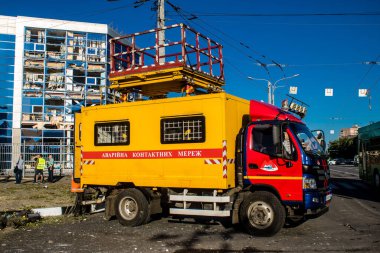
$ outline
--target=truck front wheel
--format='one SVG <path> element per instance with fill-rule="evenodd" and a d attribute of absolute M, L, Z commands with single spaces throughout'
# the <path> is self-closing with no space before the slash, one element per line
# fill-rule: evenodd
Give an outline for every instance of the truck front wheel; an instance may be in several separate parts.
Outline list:
<path fill-rule="evenodd" d="M 240 219 L 240 223 L 247 231 L 249 233 L 256 236 L 270 236 L 275 234 L 284 226 L 285 220 L 285 210 L 278 198 L 273 194 L 269 192 L 258 191 L 250 194 L 244 199 L 240 207 L 239 213 Z"/>
<path fill-rule="evenodd" d="M 118 194 L 115 200 L 115 212 L 118 219 L 119 223 L 125 226 L 138 226 L 146 223 L 149 217 L 149 204 L 146 198 L 142 192 L 137 189 L 132 188 L 124 190 Z"/>

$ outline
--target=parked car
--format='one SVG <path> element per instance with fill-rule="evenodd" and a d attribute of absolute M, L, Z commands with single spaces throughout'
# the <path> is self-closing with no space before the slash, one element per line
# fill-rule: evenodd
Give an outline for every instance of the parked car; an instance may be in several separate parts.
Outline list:
<path fill-rule="evenodd" d="M 339 165 L 346 164 L 346 163 L 345 159 L 341 158 L 335 158 L 331 160 L 327 163 L 330 165 Z"/>

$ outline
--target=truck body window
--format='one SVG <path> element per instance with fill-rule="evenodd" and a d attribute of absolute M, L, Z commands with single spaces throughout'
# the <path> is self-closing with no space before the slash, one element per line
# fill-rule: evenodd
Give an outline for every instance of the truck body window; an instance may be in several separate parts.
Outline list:
<path fill-rule="evenodd" d="M 192 117 L 187 117 L 169 118 L 161 119 L 161 144 L 184 143 L 198 143 L 205 142 L 205 116 L 190 116 Z"/>
<path fill-rule="evenodd" d="M 95 123 L 95 146 L 100 146 L 105 145 L 109 146 L 116 145 L 129 145 L 130 141 L 130 123 L 129 121 L 126 121 L 122 122 L 100 123 Z"/>

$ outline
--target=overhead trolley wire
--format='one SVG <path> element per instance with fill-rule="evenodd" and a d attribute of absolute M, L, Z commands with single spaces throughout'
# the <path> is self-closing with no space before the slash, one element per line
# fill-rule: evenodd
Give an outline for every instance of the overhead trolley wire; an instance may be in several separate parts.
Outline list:
<path fill-rule="evenodd" d="M 355 89 L 358 90 L 366 78 L 372 70 L 375 65 L 373 64 L 371 64 L 367 71 L 365 73 L 360 80 L 356 86 Z M 370 110 L 372 109 L 371 100 L 370 88 L 373 86 L 373 87 L 379 82 L 380 78 L 375 82 L 375 84 L 368 88 L 367 91 L 368 92 L 367 96 L 369 100 L 369 105 L 368 105 Z M 346 104 L 342 103 L 341 106 L 338 111 L 341 111 Z M 380 54 L 375 58 L 375 63 L 379 58 L 380 60 Z"/>
<path fill-rule="evenodd" d="M 375 65 L 373 64 L 371 64 L 367 71 L 363 76 L 359 82 L 357 86 L 358 89 L 359 87 L 363 82 L 368 75 L 372 70 Z M 380 55 L 379 55 L 375 58 L 375 62 L 379 60 L 378 59 L 380 58 Z"/>
<path fill-rule="evenodd" d="M 63 25 L 74 22 L 90 22 L 88 21 L 83 21 L 83 18 L 86 18 L 106 13 L 130 7 L 134 7 L 136 3 L 132 3 L 132 4 L 125 5 L 117 7 L 95 10 L 94 11 L 87 15 L 81 15 L 82 20 L 79 19 L 75 20 L 63 20 L 59 23 L 45 28 L 43 29 L 49 29 L 56 28 Z M 46 18 L 40 18 L 30 17 L 34 19 L 32 20 L 20 21 L 16 21 L 16 24 L 21 23 L 26 23 L 41 20 L 51 19 L 60 21 L 58 20 L 60 19 Z M 25 36 L 23 35 L 18 35 L 20 36 L 15 36 L 15 38 L 20 38 Z M 2 26 L 4 27 L 15 28 L 15 26 Z M 78 15 L 75 13 L 73 14 L 69 14 L 72 15 Z M 80 13 L 83 14 L 83 13 L 84 12 Z M 14 34 L 9 34 L 12 35 Z"/>
<path fill-rule="evenodd" d="M 203 29 L 209 33 L 225 42 L 239 52 L 255 62 L 258 66 L 262 67 L 267 73 L 271 79 L 271 75 L 269 70 L 267 66 L 268 64 L 248 54 L 243 51 L 233 43 L 230 43 L 213 32 L 203 26 L 199 24 L 195 23 L 195 19 L 197 19 L 206 25 L 212 27 L 212 28 L 230 39 L 235 41 L 235 38 L 233 38 L 219 29 L 200 19 L 197 16 L 183 10 L 179 7 L 175 5 L 168 1 L 167 2 L 178 14 L 183 20 L 193 23 Z M 262 58 L 270 61 L 277 66 L 282 66 L 279 64 L 275 61 L 253 49 L 249 46 L 243 42 L 239 42 L 240 46 L 251 51 Z M 284 71 L 282 67 L 280 67 L 280 70 L 284 73 L 284 77 L 285 75 Z"/>
<path fill-rule="evenodd" d="M 185 21 L 190 21 L 188 22 L 196 24 L 195 23 L 193 20 L 194 19 L 187 19 L 186 15 L 189 15 L 181 13 L 181 8 L 177 6 L 174 5 L 168 1 L 167 2 L 173 9 L 178 11 L 179 16 Z M 248 75 L 242 71 L 241 68 L 238 67 L 233 64 L 228 59 L 224 59 L 224 62 L 228 64 L 234 69 L 235 69 L 238 74 L 239 74 L 244 78 Z M 197 25 L 201 28 L 208 32 L 214 36 L 218 38 L 220 38 L 220 37 L 211 31 L 210 31 L 203 26 L 198 24 L 195 25 Z M 234 46 L 233 46 L 236 50 L 243 54 L 247 56 L 241 49 Z M 248 57 L 254 60 L 257 60 L 252 57 L 248 55 Z M 268 75 L 270 75 L 268 68 L 267 71 Z"/>
<path fill-rule="evenodd" d="M 201 16 L 216 17 L 220 16 L 225 17 L 225 16 L 246 17 L 295 17 L 316 16 L 380 16 L 380 11 L 376 12 L 351 12 L 343 13 L 345 12 L 339 13 L 263 13 L 265 14 L 257 13 L 233 13 L 229 12 L 219 13 L 192 13 L 196 16 Z"/>

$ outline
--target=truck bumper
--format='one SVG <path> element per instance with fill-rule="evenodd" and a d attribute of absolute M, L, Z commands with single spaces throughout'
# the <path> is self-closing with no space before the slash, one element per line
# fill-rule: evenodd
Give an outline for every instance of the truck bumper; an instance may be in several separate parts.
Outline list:
<path fill-rule="evenodd" d="M 306 215 L 315 215 L 322 214 L 328 211 L 329 206 L 332 198 L 332 193 L 331 188 L 327 190 L 322 192 L 316 191 L 308 191 L 304 193 L 304 199 Z"/>

